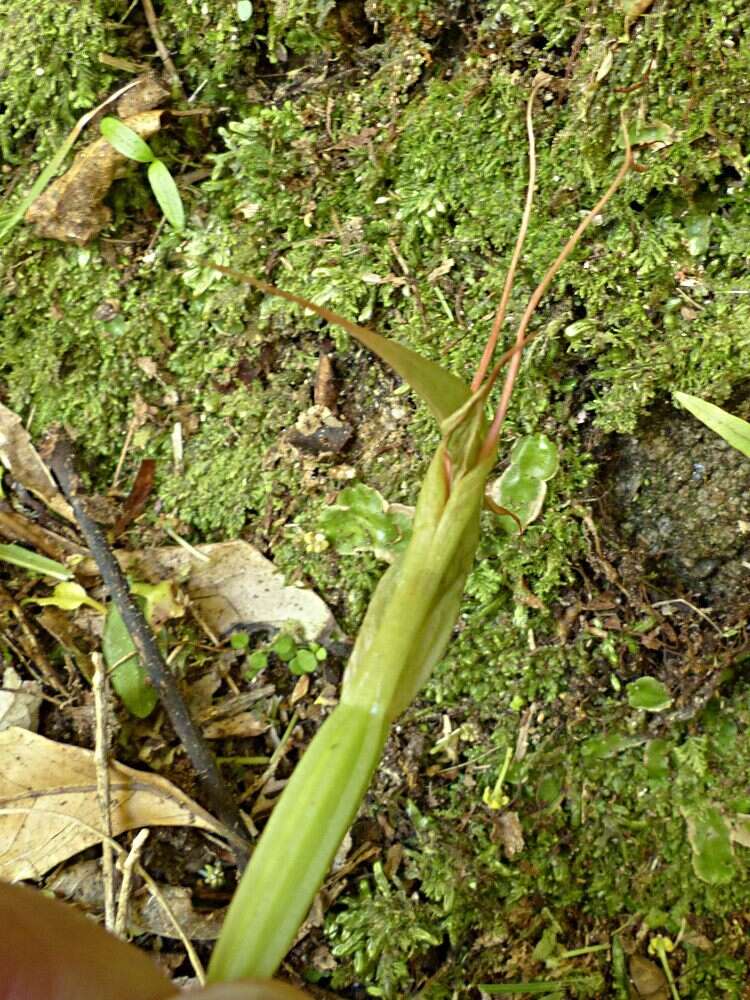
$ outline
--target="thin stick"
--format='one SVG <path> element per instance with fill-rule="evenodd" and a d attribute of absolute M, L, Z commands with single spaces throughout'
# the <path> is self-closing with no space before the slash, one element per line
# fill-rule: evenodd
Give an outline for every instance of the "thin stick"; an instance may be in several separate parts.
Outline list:
<path fill-rule="evenodd" d="M 493 355 L 506 316 L 507 308 L 521 256 L 530 221 L 536 184 L 536 163 L 535 140 L 533 128 L 533 104 L 539 89 L 550 79 L 545 75 L 534 83 L 527 105 L 526 113 L 529 159 L 529 174 L 524 211 L 516 242 L 506 278 L 501 299 L 493 323 L 492 329 L 479 366 L 471 384 L 471 388 L 474 392 L 481 386 Z M 520 352 L 514 358 L 511 364 L 520 363 Z"/>
<path fill-rule="evenodd" d="M 615 178 L 607 190 L 578 226 L 546 273 L 529 300 L 520 322 L 513 354 L 519 353 L 528 340 L 525 336 L 528 325 L 536 309 L 560 268 L 574 250 L 584 233 L 614 195 L 633 166 L 634 159 L 627 131 L 623 121 L 623 131 L 626 148 L 625 159 Z M 509 395 L 505 389 L 492 424 L 481 450 L 480 457 L 487 457 L 496 446 L 509 401 Z M 490 385 L 494 382 L 504 361 L 502 357 L 488 378 Z"/>
<path fill-rule="evenodd" d="M 129 423 L 124 442 L 120 454 L 111 485 L 111 489 L 115 489 L 118 485 L 128 450 L 129 450 L 131 442 L 138 425 L 138 417 L 134 416 Z"/>
<path fill-rule="evenodd" d="M 163 63 L 171 84 L 174 88 L 179 90 L 180 94 L 184 99 L 185 93 L 180 78 L 169 52 L 162 39 L 152 0 L 142 0 L 142 4 L 150 32 L 159 56 Z"/>
<path fill-rule="evenodd" d="M 241 801 L 244 801 L 255 793 L 255 791 L 263 787 L 266 783 L 272 777 L 289 741 L 293 731 L 299 719 L 299 712 L 295 710 L 278 745 L 274 750 L 268 765 L 265 770 L 241 796 Z"/>
<path fill-rule="evenodd" d="M 140 859 L 141 852 L 150 832 L 148 828 L 143 828 L 136 834 L 126 858 L 122 864 L 122 880 L 118 900 L 114 932 L 119 938 L 127 939 L 127 922 L 134 870 Z"/>
<path fill-rule="evenodd" d="M 72 442 L 63 430 L 59 429 L 50 435 L 44 449 L 48 457 L 49 466 L 74 512 L 78 524 L 96 562 L 103 581 L 129 632 L 143 665 L 178 736 L 196 771 L 212 809 L 232 834 L 233 849 L 239 867 L 243 867 L 248 857 L 247 835 L 236 803 L 221 775 L 209 747 L 191 716 L 181 695 L 174 676 L 166 665 L 143 614 L 130 593 L 126 578 L 107 544 L 103 531 L 88 512 L 88 501 L 81 491 L 81 482 L 76 470 Z"/>
<path fill-rule="evenodd" d="M 21 630 L 20 643 L 29 660 L 41 671 L 41 680 L 47 682 L 62 694 L 67 696 L 69 693 L 64 682 L 40 645 L 23 609 L 8 590 L 0 583 L 0 608 L 9 610 L 16 619 Z"/>
<path fill-rule="evenodd" d="M 108 688 L 107 676 L 101 654 L 93 653 L 94 674 L 92 679 L 95 713 L 95 745 L 94 754 L 97 788 L 97 797 L 102 821 L 102 825 L 106 838 L 102 843 L 102 865 L 104 898 L 105 928 L 112 933 L 115 927 L 114 859 L 112 849 L 109 842 L 112 838 L 108 760 L 107 694 Z"/>

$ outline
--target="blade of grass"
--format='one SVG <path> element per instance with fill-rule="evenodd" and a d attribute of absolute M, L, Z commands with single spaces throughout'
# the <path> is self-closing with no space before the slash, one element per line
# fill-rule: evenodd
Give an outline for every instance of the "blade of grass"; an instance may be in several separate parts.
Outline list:
<path fill-rule="evenodd" d="M 4 561 L 35 573 L 65 582 L 73 578 L 73 573 L 61 563 L 38 554 L 15 544 L 0 544 L 0 560 Z"/>
<path fill-rule="evenodd" d="M 681 405 L 733 447 L 746 456 L 750 458 L 750 423 L 705 400 L 676 390 L 673 395 Z"/>

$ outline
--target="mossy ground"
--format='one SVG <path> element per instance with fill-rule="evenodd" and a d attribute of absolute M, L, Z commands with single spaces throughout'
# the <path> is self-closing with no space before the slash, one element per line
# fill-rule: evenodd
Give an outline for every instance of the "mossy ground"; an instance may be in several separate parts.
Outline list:
<path fill-rule="evenodd" d="M 296 459 L 280 438 L 310 404 L 320 338 L 317 322 L 203 269 L 199 258 L 228 262 L 370 324 L 468 376 L 477 362 L 518 226 L 527 172 L 523 104 L 536 72 L 554 76 L 535 114 L 540 175 L 532 227 L 510 310 L 515 319 L 548 262 L 612 177 L 621 158 L 620 110 L 639 139 L 644 173 L 634 174 L 554 283 L 535 321 L 541 332 L 525 358 L 507 433 L 545 432 L 560 444 L 562 464 L 541 519 L 512 545 L 488 518 L 455 641 L 422 700 L 396 731 L 368 808 L 404 856 L 338 902 L 327 923 L 335 988 L 387 996 L 468 997 L 473 982 L 576 978 L 571 996 L 627 996 L 608 952 L 565 953 L 620 936 L 627 950 L 645 952 L 650 930 L 682 936 L 672 959 L 682 1000 L 747 996 L 747 847 L 735 846 L 731 881 L 710 885 L 694 869 L 684 813 L 716 805 L 728 819 L 750 811 L 748 693 L 741 666 L 745 624 L 741 569 L 724 604 L 707 605 L 716 593 L 672 574 L 652 539 L 647 502 L 625 512 L 629 533 L 620 534 L 603 469 L 623 433 L 653 448 L 652 415 L 678 388 L 723 402 L 750 376 L 750 205 L 745 175 L 750 142 L 747 4 L 728 1 L 638 4 L 537 0 L 472 4 L 371 0 L 366 3 L 257 3 L 251 19 L 239 21 L 235 5 L 164 0 L 158 7 L 161 29 L 188 93 L 209 110 L 174 122 L 153 144 L 177 175 L 209 166 L 212 176 L 182 186 L 189 224 L 183 237 L 161 228 L 142 175 L 135 170 L 113 190 L 114 225 L 84 250 L 38 239 L 21 225 L 0 250 L 0 367 L 4 400 L 38 431 L 62 419 L 76 432 L 93 486 L 107 488 L 134 413 L 143 415 L 125 468 L 156 457 L 160 511 L 195 541 L 244 535 L 262 546 L 288 574 L 315 587 L 334 607 L 343 627 L 354 633 L 380 569 L 373 558 L 316 554 L 305 541 L 341 484 L 343 463 L 392 502 L 412 503 L 437 433 L 425 413 L 380 366 L 334 330 L 340 408 L 356 431 L 353 445 L 337 460 Z M 80 114 L 125 80 L 100 54 L 152 64 L 156 56 L 138 7 L 116 0 L 33 4 L 8 0 L 0 46 L 0 178 L 12 206 Z M 505 786 L 526 844 L 509 858 L 500 819 L 481 799 L 519 737 L 525 747 Z M 665 681 L 677 707 L 655 723 L 628 706 L 623 686 L 644 673 Z M 743 489 L 735 463 L 711 469 L 718 497 Z M 705 497 L 686 493 L 695 508 L 669 534 L 701 531 Z M 178 420 L 185 435 L 184 471 L 172 472 L 171 431 Z M 432 753 L 446 718 L 457 733 L 450 753 Z M 300 971 L 318 975 L 304 946 L 296 957 Z M 685 448 L 685 437 L 665 434 L 658 447 Z M 681 610 L 652 604 L 675 597 L 691 602 Z"/>

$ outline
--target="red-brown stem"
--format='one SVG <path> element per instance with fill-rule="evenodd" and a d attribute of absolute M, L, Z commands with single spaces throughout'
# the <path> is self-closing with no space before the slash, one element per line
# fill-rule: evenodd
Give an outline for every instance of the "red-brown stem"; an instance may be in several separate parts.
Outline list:
<path fill-rule="evenodd" d="M 574 250 L 582 236 L 596 217 L 603 209 L 619 188 L 633 165 L 633 156 L 626 129 L 622 129 L 625 135 L 626 151 L 625 159 L 612 184 L 578 226 L 531 296 L 520 322 L 512 355 L 514 363 L 509 373 L 492 424 L 480 452 L 480 461 L 494 451 L 496 446 L 509 403 L 518 366 L 521 351 L 527 339 L 525 335 L 530 321 L 542 298 L 562 265 Z M 507 357 L 504 354 L 488 377 L 490 385 L 494 383 Z"/>
<path fill-rule="evenodd" d="M 524 211 L 512 257 L 506 277 L 500 302 L 494 318 L 492 329 L 484 350 L 482 358 L 471 384 L 472 393 L 481 386 L 494 353 L 505 318 L 509 301 L 528 229 L 532 210 L 536 178 L 535 138 L 533 128 L 533 103 L 539 89 L 546 82 L 546 78 L 534 83 L 527 105 L 526 121 L 529 153 L 529 176 Z"/>

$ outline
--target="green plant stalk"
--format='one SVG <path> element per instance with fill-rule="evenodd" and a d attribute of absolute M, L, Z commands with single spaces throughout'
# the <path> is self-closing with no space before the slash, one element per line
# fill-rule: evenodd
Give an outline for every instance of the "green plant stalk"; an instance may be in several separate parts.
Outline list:
<path fill-rule="evenodd" d="M 209 969 L 209 981 L 272 976 L 291 944 L 361 802 L 382 752 L 391 722 L 408 705 L 449 642 L 479 538 L 479 521 L 485 481 L 493 463 L 487 459 L 447 488 L 444 472 L 445 446 L 441 445 L 432 461 L 419 496 L 410 546 L 379 581 L 353 650 L 338 705 L 314 737 L 275 808 L 231 905 Z M 478 427 L 485 425 L 480 409 L 475 417 Z"/>
<path fill-rule="evenodd" d="M 382 578 L 370 603 L 345 674 L 340 703 L 312 740 L 274 809 L 231 905 L 208 971 L 209 982 L 272 976 L 289 948 L 358 809 L 383 748 L 390 723 L 408 706 L 445 650 L 458 615 L 464 586 L 476 553 L 486 482 L 495 460 L 498 438 L 519 365 L 511 363 L 498 409 L 489 430 L 484 414 L 486 399 L 504 363 L 518 355 L 532 335 L 526 335 L 529 320 L 543 293 L 596 215 L 603 209 L 634 164 L 626 133 L 626 159 L 614 182 L 573 234 L 534 292 L 517 331 L 515 346 L 498 361 L 481 386 L 469 388 L 461 380 L 413 352 L 296 295 L 219 265 L 211 266 L 267 293 L 275 294 L 343 327 L 392 366 L 426 402 L 441 424 L 442 439 L 421 487 L 409 546 Z M 531 109 L 535 88 L 526 108 L 532 179 L 534 153 Z M 526 211 L 507 287 L 512 281 L 528 219 Z M 480 382 L 489 364 L 489 354 L 483 357 Z M 502 319 L 508 292 L 501 301 L 498 314 Z"/>
<path fill-rule="evenodd" d="M 228 981 L 252 977 L 271 978 L 291 944 L 332 861 L 358 809 L 383 749 L 389 728 L 383 713 L 341 703 L 322 725 L 301 760 L 273 811 L 235 895 L 210 964 L 209 982 Z"/>

